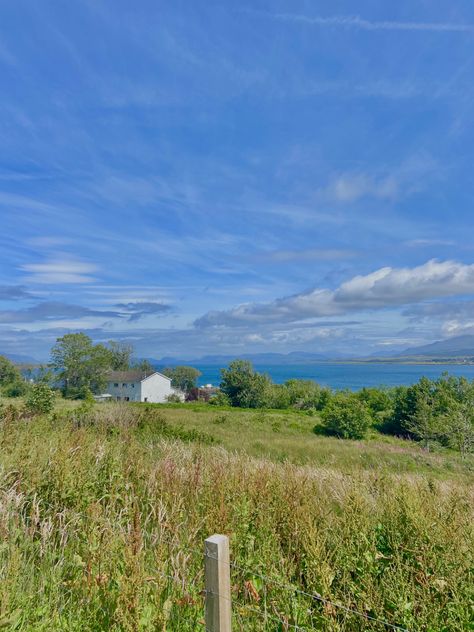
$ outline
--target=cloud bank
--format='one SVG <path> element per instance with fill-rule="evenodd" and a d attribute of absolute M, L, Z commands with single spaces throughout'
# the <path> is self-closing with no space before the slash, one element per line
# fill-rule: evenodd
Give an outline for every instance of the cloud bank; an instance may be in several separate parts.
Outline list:
<path fill-rule="evenodd" d="M 419 303 L 432 299 L 464 295 L 474 293 L 474 264 L 467 265 L 453 261 L 440 262 L 436 260 L 431 260 L 424 264 L 411 268 L 400 268 L 384 267 L 364 276 L 359 274 L 333 290 L 316 288 L 306 292 L 278 299 L 270 303 L 262 304 L 245 304 L 227 311 L 216 311 L 210 312 L 195 321 L 195 326 L 199 328 L 230 326 L 246 323 L 256 323 L 294 322 L 302 319 L 340 315 L 352 312 L 381 309 Z"/>

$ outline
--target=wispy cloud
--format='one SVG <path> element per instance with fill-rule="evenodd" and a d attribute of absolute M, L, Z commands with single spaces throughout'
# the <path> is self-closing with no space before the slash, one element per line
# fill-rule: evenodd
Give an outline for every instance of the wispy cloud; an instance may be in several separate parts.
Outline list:
<path fill-rule="evenodd" d="M 268 251 L 256 255 L 254 259 L 261 261 L 279 262 L 318 261 L 338 261 L 343 260 L 357 256 L 357 251 L 348 249 L 311 248 L 313 249 L 292 250 L 288 249 Z"/>
<path fill-rule="evenodd" d="M 25 264 L 19 267 L 21 270 L 31 274 L 26 278 L 30 283 L 47 284 L 76 284 L 91 283 L 96 279 L 89 275 L 97 270 L 97 266 L 91 264 L 68 258 L 58 258 L 60 257 L 41 263 Z"/>
<path fill-rule="evenodd" d="M 345 174 L 338 177 L 332 182 L 328 189 L 329 196 L 340 202 L 352 202 L 365 197 L 373 197 L 379 199 L 393 199 L 397 194 L 399 189 L 399 185 L 395 177 L 391 176 L 378 178 L 362 173 L 356 173 L 354 174 Z"/>
<path fill-rule="evenodd" d="M 404 242 L 404 245 L 415 248 L 420 247 L 445 246 L 447 247 L 456 245 L 453 240 L 440 239 L 436 238 L 418 238 L 416 239 L 412 239 Z"/>
<path fill-rule="evenodd" d="M 33 297 L 32 296 L 23 285 L 14 285 L 10 286 L 6 285 L 0 285 L 0 300 L 5 301 L 14 301 L 29 298 Z"/>
<path fill-rule="evenodd" d="M 474 24 L 470 24 L 442 22 L 413 22 L 391 21 L 374 21 L 362 18 L 356 15 L 352 16 L 343 15 L 335 16 L 309 16 L 300 14 L 282 13 L 271 14 L 271 17 L 277 20 L 296 22 L 325 27 L 334 27 L 372 31 L 415 31 L 442 32 L 474 33 Z"/>

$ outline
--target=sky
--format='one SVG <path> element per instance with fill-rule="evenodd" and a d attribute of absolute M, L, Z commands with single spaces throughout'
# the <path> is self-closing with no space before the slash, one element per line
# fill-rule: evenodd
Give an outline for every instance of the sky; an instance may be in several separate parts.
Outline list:
<path fill-rule="evenodd" d="M 281 0 L 261 1 L 62 0 L 5 0 L 0 5 L 0 351 L 46 361 L 55 339 L 69 332 L 86 331 L 95 341 L 120 340 L 133 344 L 137 356 L 191 358 L 204 355 L 302 351 L 351 356 L 390 353 L 452 336 L 474 333 L 474 117 L 474 5 L 470 0 L 330 1 Z"/>

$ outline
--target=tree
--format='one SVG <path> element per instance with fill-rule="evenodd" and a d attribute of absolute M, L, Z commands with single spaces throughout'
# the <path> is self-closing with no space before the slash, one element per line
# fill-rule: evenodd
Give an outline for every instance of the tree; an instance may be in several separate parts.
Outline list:
<path fill-rule="evenodd" d="M 132 368 L 137 370 L 151 374 L 155 372 L 155 369 L 151 363 L 146 359 L 142 359 L 133 363 Z"/>
<path fill-rule="evenodd" d="M 465 402 L 456 406 L 449 414 L 442 418 L 443 424 L 443 430 L 448 446 L 459 451 L 463 458 L 469 453 L 474 452 L 474 410 L 472 402 Z"/>
<path fill-rule="evenodd" d="M 0 386 L 5 397 L 16 397 L 24 395 L 26 393 L 28 386 L 19 369 L 7 358 L 3 356 L 0 356 Z"/>
<path fill-rule="evenodd" d="M 110 340 L 106 346 L 110 353 L 110 368 L 113 370 L 118 370 L 125 371 L 129 369 L 133 352 L 133 346 L 127 343 Z"/>
<path fill-rule="evenodd" d="M 6 357 L 0 355 L 0 386 L 5 386 L 21 378 L 20 372 L 16 366 Z"/>
<path fill-rule="evenodd" d="M 93 345 L 91 338 L 83 333 L 74 333 L 65 335 L 57 340 L 51 351 L 52 366 L 57 370 L 59 379 L 62 383 L 64 394 L 68 397 L 80 397 L 86 387 L 95 392 L 99 392 L 106 385 L 106 371 L 111 367 L 111 351 L 101 344 Z"/>
<path fill-rule="evenodd" d="M 360 439 L 364 438 L 371 424 L 372 419 L 368 407 L 354 394 L 341 392 L 333 396 L 321 414 L 324 428 L 329 434 L 333 434 L 341 438 L 348 439 Z"/>
<path fill-rule="evenodd" d="M 254 408 L 262 407 L 266 405 L 268 397 L 268 392 L 271 384 L 270 380 L 267 376 L 254 371 L 252 363 L 245 360 L 234 360 L 227 368 L 220 371 L 222 377 L 220 387 L 221 391 L 226 394 L 229 399 L 232 406 Z"/>
<path fill-rule="evenodd" d="M 201 374 L 199 370 L 190 366 L 177 366 L 175 367 L 168 367 L 163 370 L 163 374 L 171 378 L 172 382 L 171 383 L 172 387 L 186 393 L 197 387 L 197 381 Z"/>
<path fill-rule="evenodd" d="M 37 383 L 32 386 L 28 394 L 26 401 L 26 406 L 29 411 L 36 414 L 47 414 L 53 410 L 55 397 L 54 392 L 46 383 Z"/>

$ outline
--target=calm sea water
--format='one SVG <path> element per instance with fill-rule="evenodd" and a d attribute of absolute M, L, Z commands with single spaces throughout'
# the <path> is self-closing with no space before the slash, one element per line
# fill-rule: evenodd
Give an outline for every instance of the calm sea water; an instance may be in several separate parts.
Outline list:
<path fill-rule="evenodd" d="M 269 374 L 275 383 L 282 383 L 291 378 L 302 379 L 310 379 L 334 389 L 344 389 L 357 390 L 365 386 L 385 386 L 408 385 L 416 382 L 423 376 L 436 379 L 445 371 L 454 376 L 462 376 L 474 381 L 474 365 L 410 365 L 377 363 L 365 364 L 322 363 L 319 364 L 289 365 L 285 366 L 255 365 L 255 369 L 260 372 Z M 200 385 L 209 384 L 218 385 L 220 381 L 220 367 L 214 366 L 199 366 L 202 375 L 199 381 Z"/>

